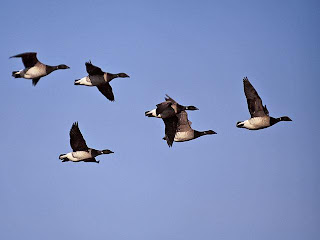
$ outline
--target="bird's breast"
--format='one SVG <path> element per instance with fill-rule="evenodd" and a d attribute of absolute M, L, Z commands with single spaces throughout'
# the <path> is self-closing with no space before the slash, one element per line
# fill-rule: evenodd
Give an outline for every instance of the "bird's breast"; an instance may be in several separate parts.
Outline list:
<path fill-rule="evenodd" d="M 270 126 L 270 117 L 266 116 L 267 117 L 255 117 L 250 119 L 246 121 L 245 122 L 244 127 L 249 129 L 252 130 L 256 130 L 268 127 Z"/>
<path fill-rule="evenodd" d="M 91 158 L 91 154 L 89 152 L 85 151 L 75 151 L 77 152 L 72 152 L 72 157 L 78 160 L 78 161 L 81 160 L 89 158 Z"/>
<path fill-rule="evenodd" d="M 181 142 L 190 140 L 194 138 L 194 131 L 189 131 L 185 132 L 176 132 L 174 140 L 176 142 Z"/>
<path fill-rule="evenodd" d="M 36 65 L 35 66 L 30 68 L 26 70 L 24 74 L 24 78 L 31 79 L 41 77 L 46 75 L 46 71 L 45 67 L 40 66 Z"/>

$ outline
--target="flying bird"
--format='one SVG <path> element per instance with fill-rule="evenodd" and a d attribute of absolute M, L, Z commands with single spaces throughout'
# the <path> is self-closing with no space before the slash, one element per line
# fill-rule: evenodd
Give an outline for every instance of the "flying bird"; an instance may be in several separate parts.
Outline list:
<path fill-rule="evenodd" d="M 165 126 L 165 133 L 166 137 L 165 138 L 169 147 L 171 147 L 172 146 L 177 128 L 178 123 L 178 119 L 177 115 L 183 111 L 188 110 L 198 110 L 198 108 L 194 106 L 185 106 L 181 105 L 167 95 L 166 94 L 165 102 L 156 105 L 157 107 L 158 108 L 148 111 L 145 112 L 145 116 L 152 117 L 162 118 L 164 122 Z"/>
<path fill-rule="evenodd" d="M 120 73 L 114 74 L 106 72 L 103 72 L 100 67 L 94 66 L 90 61 L 85 63 L 88 76 L 82 78 L 77 80 L 75 80 L 74 85 L 96 86 L 101 93 L 110 101 L 114 101 L 114 96 L 112 88 L 109 83 L 111 81 L 115 78 L 127 78 L 130 76 L 125 73 Z"/>
<path fill-rule="evenodd" d="M 56 70 L 63 69 L 69 69 L 68 65 L 63 64 L 55 66 L 52 66 L 41 63 L 37 58 L 37 53 L 35 52 L 28 52 L 20 54 L 16 55 L 9 58 L 16 58 L 21 57 L 25 67 L 26 68 L 19 71 L 13 71 L 11 75 L 15 78 L 19 78 L 32 79 L 32 82 L 33 86 L 37 86 L 36 85 L 40 79 L 40 78 L 45 76 Z"/>
<path fill-rule="evenodd" d="M 191 128 L 191 126 L 192 122 L 188 120 L 188 116 L 186 111 L 182 111 L 181 113 L 177 114 L 177 118 L 178 120 L 177 125 L 177 129 L 172 129 L 168 128 L 166 131 L 166 135 L 163 139 L 168 141 L 168 134 L 170 135 L 169 136 L 174 133 L 174 141 L 176 142 L 180 142 L 189 141 L 205 135 L 208 135 L 217 134 L 216 132 L 212 130 L 202 131 L 198 131 Z M 175 124 L 169 124 L 169 126 L 173 126 Z"/>
<path fill-rule="evenodd" d="M 248 107 L 251 117 L 250 119 L 241 122 L 241 121 L 237 122 L 236 126 L 239 128 L 245 128 L 251 130 L 257 130 L 269 127 L 281 121 L 293 121 L 287 116 L 283 116 L 278 118 L 274 118 L 269 116 L 269 112 L 265 104 L 263 107 L 262 101 L 257 92 L 254 88 L 249 81 L 247 77 L 246 76 L 243 80 L 245 96 L 246 96 Z"/>
<path fill-rule="evenodd" d="M 78 122 L 74 122 L 70 131 L 70 144 L 73 151 L 69 153 L 60 155 L 59 158 L 63 162 L 69 161 L 78 162 L 92 162 L 99 163 L 99 161 L 96 161 L 95 157 L 104 154 L 108 154 L 113 153 L 112 151 L 107 149 L 103 150 L 98 150 L 91 148 L 88 147 L 82 135 L 78 126 Z"/>
<path fill-rule="evenodd" d="M 168 143 L 168 140 L 172 140 L 176 142 L 182 142 L 187 141 L 198 138 L 198 137 L 206 135 L 216 134 L 217 133 L 212 130 L 202 131 L 198 131 L 191 128 L 191 126 L 192 122 L 188 120 L 188 116 L 186 111 L 184 110 L 182 111 L 176 115 L 176 118 L 171 118 L 167 119 L 167 121 L 164 140 L 165 139 Z M 167 95 L 165 96 L 167 96 L 164 100 L 169 101 L 176 105 L 176 101 L 171 98 Z"/>
<path fill-rule="evenodd" d="M 174 116 L 182 111 L 187 110 L 198 110 L 198 108 L 194 106 L 184 106 L 179 104 L 171 98 L 166 94 L 165 102 L 160 103 L 156 105 L 158 107 L 156 108 L 145 112 L 145 116 L 150 117 L 162 118 L 163 119 Z"/>

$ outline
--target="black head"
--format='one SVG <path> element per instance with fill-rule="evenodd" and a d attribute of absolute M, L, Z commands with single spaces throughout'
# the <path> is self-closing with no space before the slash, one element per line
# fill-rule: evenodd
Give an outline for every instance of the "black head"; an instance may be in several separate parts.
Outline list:
<path fill-rule="evenodd" d="M 287 116 L 283 116 L 278 119 L 281 121 L 293 121 Z"/>
<path fill-rule="evenodd" d="M 62 64 L 60 65 L 59 66 L 58 64 L 57 69 L 68 69 L 71 67 L 66 66 L 68 65 Z"/>
<path fill-rule="evenodd" d="M 196 138 L 206 135 L 218 134 L 212 130 L 202 131 L 200 131 L 194 130 L 194 138 Z"/>
<path fill-rule="evenodd" d="M 121 78 L 129 78 L 130 76 L 125 73 L 118 73 L 117 76 Z"/>
<path fill-rule="evenodd" d="M 104 150 L 103 151 L 102 149 L 101 154 L 108 154 L 115 153 L 113 151 L 106 149 Z"/>
<path fill-rule="evenodd" d="M 203 135 L 208 135 L 217 134 L 215 131 L 211 130 L 208 130 L 203 132 L 205 134 Z"/>
<path fill-rule="evenodd" d="M 186 106 L 185 109 L 188 110 L 192 110 L 190 111 L 196 110 L 200 110 L 196 107 L 194 106 Z"/>

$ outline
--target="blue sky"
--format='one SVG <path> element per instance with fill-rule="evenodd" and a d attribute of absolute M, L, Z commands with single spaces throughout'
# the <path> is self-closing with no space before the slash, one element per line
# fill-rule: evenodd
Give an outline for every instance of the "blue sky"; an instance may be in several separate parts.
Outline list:
<path fill-rule="evenodd" d="M 91 1 L 12 1 L 3 2 L 0 10 L 1 32 L 1 65 L 0 98 L 2 105 L 0 130 L 2 151 L 0 174 L 0 239 L 88 239 L 139 240 L 144 239 L 163 240 L 224 239 L 231 240 L 266 239 L 315 240 L 320 238 L 319 221 L 320 183 L 319 174 L 319 119 L 320 5 L 317 1 Z M 163 140 L 164 128 L 162 120 L 146 118 L 144 112 L 163 100 L 166 93 L 183 105 L 195 105 L 201 110 L 188 114 L 195 130 L 212 129 L 219 134 L 183 143 L 175 143 L 170 149 Z M 250 118 L 241 82 L 244 76 L 248 77 L 268 108 L 271 116 L 289 115 L 294 122 L 285 122 L 260 131 L 249 131 L 235 127 L 236 122 Z M 79 121 L 79 126 L 89 146 L 99 149 L 111 149 L 116 153 L 98 157 L 100 164 L 77 163 L 61 163 L 58 156 L 71 150 L 69 143 L 69 131 L 74 121 Z M 116 102 L 110 102 L 94 88 L 73 85 L 74 80 L 86 75 L 84 62 L 89 60 L 109 73 L 125 72 L 132 77 L 112 81 Z M 50 65 L 67 64 L 71 69 L 53 72 L 33 87 L 30 80 L 12 78 L 10 72 L 24 68 L 20 59 L 7 59 L 14 54 L 36 50 L 40 61 Z"/>

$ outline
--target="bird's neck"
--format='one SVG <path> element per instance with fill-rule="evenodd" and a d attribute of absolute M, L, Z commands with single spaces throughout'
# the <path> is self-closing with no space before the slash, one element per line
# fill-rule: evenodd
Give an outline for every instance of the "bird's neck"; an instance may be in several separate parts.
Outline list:
<path fill-rule="evenodd" d="M 92 157 L 95 157 L 102 154 L 103 153 L 99 150 L 93 149 L 91 149 L 91 153 Z"/>
<path fill-rule="evenodd" d="M 118 78 L 120 76 L 117 74 L 107 73 L 108 82 L 114 79 L 114 78 Z"/>
<path fill-rule="evenodd" d="M 58 66 L 52 66 L 46 65 L 46 71 L 48 74 L 54 71 L 59 69 Z"/>
<path fill-rule="evenodd" d="M 196 138 L 200 137 L 207 134 L 206 133 L 205 131 L 198 131 L 194 130 L 194 138 Z"/>
<path fill-rule="evenodd" d="M 270 126 L 271 126 L 279 122 L 280 120 L 281 122 L 281 118 L 276 118 L 270 117 Z"/>

